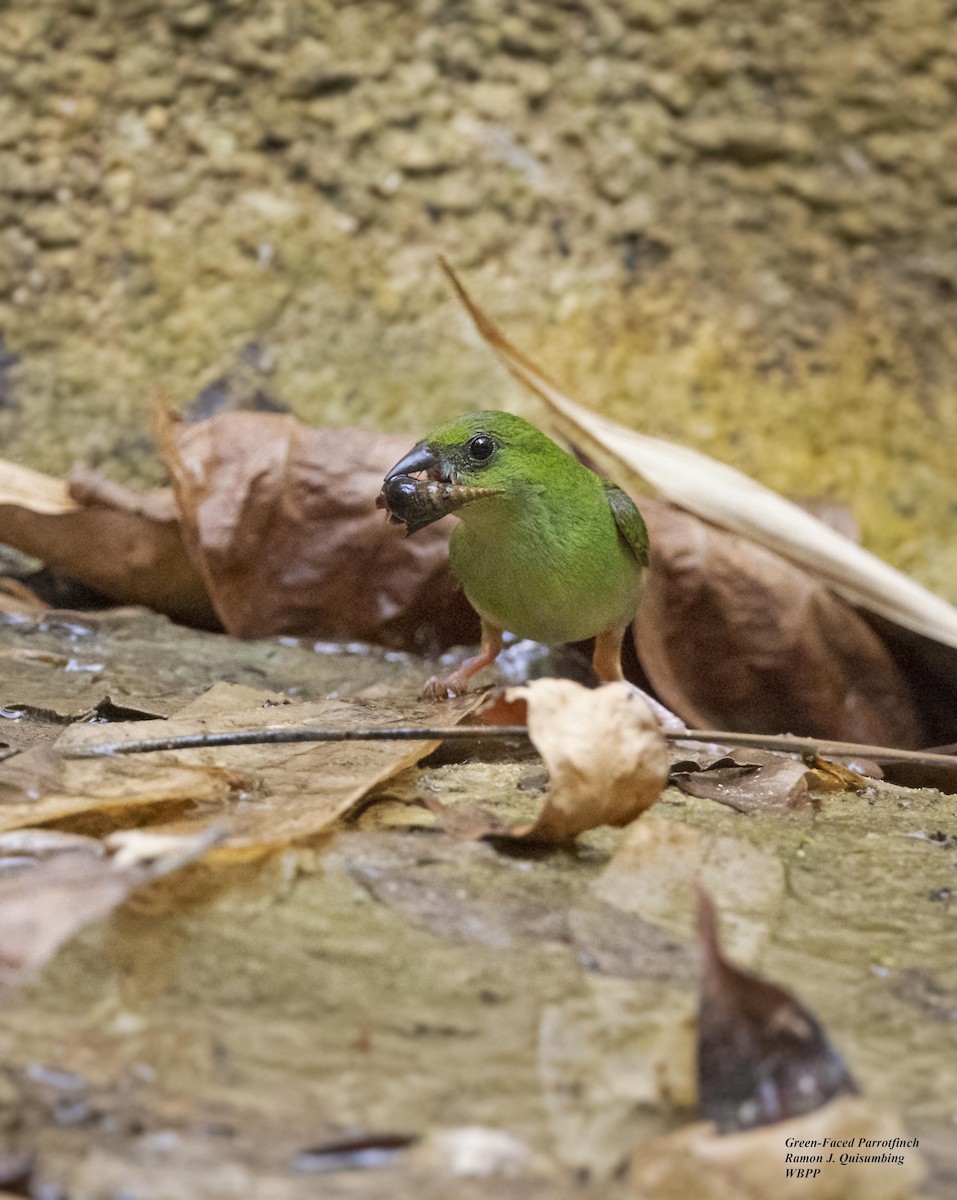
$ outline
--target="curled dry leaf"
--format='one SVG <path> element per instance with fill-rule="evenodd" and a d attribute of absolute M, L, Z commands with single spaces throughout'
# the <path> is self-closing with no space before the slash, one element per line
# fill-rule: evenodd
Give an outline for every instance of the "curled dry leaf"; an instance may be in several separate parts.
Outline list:
<path fill-rule="evenodd" d="M 621 486 L 644 491 L 649 484 L 664 497 L 707 521 L 728 529 L 797 563 L 848 601 L 935 641 L 957 648 L 957 609 L 790 501 L 733 468 L 698 451 L 629 429 L 571 400 L 545 370 L 516 348 L 473 300 L 446 261 L 441 263 L 479 332 L 510 372 L 544 401 L 559 432 L 581 448 Z"/>
<path fill-rule="evenodd" d="M 687 794 L 714 800 L 742 812 L 776 812 L 809 811 L 813 809 L 812 794 L 823 792 L 863 790 L 874 782 L 839 762 L 815 756 L 807 762 L 786 754 L 752 749 L 733 756 L 729 753 L 707 759 L 683 758 L 672 766 L 669 781 Z M 879 773 L 879 768 L 871 765 L 872 771 Z"/>
<path fill-rule="evenodd" d="M 669 754 L 656 718 L 638 691 L 628 683 L 611 683 L 593 690 L 564 679 L 541 679 L 506 692 L 506 704 L 526 703 L 529 737 L 545 762 L 550 782 L 543 809 L 534 823 L 509 829 L 480 809 L 465 807 L 451 808 L 432 802 L 427 804 L 451 834 L 466 838 L 493 836 L 552 843 L 570 840 L 582 832 L 601 825 L 625 826 L 658 800 L 667 777 Z"/>
<path fill-rule="evenodd" d="M 633 1194 L 643 1200 L 765 1200 L 783 1193 L 786 1154 L 817 1154 L 816 1150 L 787 1149 L 788 1138 L 803 1146 L 821 1145 L 824 1139 L 857 1147 L 859 1138 L 888 1142 L 911 1140 L 896 1115 L 877 1110 L 860 1097 L 843 1096 L 815 1112 L 774 1125 L 727 1135 L 717 1135 L 712 1125 L 700 1121 L 668 1135 L 644 1141 L 631 1159 L 629 1178 Z M 841 1154 L 869 1153 L 865 1150 L 834 1151 L 834 1161 L 811 1165 L 808 1176 L 796 1178 L 793 1194 L 805 1200 L 912 1200 L 925 1173 L 918 1150 L 900 1145 L 896 1150 L 875 1152 L 898 1155 L 902 1162 L 887 1164 L 840 1162 Z"/>
<path fill-rule="evenodd" d="M 545 806 L 535 823 L 522 835 L 540 841 L 563 841 L 598 825 L 626 826 L 659 799 L 667 777 L 669 755 L 657 721 L 647 704 L 628 683 L 613 683 L 591 690 L 567 680 L 542 679 L 508 693 L 510 698 L 521 697 L 527 701 L 529 737 L 545 762 L 550 783 Z"/>
<path fill-rule="evenodd" d="M 921 743 L 921 722 L 908 682 L 884 643 L 863 618 L 806 571 L 745 538 L 723 531 L 671 506 L 645 499 L 641 504 L 651 535 L 651 565 L 634 634 L 640 661 L 659 696 L 690 723 L 699 727 L 769 732 L 788 731 L 804 735 L 914 748 Z"/>
<path fill-rule="evenodd" d="M 81 581 L 117 602 L 141 604 L 203 629 L 215 627 L 216 619 L 201 578 L 185 552 L 176 506 L 169 490 L 138 494 L 90 470 L 75 471 L 69 484 L 0 459 L 0 541 L 42 560 L 53 570 Z"/>
<path fill-rule="evenodd" d="M 684 597 L 685 621 L 672 617 L 668 645 L 650 644 L 651 633 L 638 633 L 641 662 L 663 700 L 691 724 L 697 723 L 697 711 L 711 704 L 716 725 L 736 729 L 799 731 L 855 741 L 865 728 L 870 742 L 914 747 L 923 740 L 911 693 L 934 701 L 927 741 L 950 741 L 955 735 L 957 609 L 801 508 L 729 466 L 688 447 L 649 437 L 608 419 L 573 401 L 545 370 L 518 349 L 473 300 L 447 263 L 442 264 L 478 331 L 510 372 L 544 401 L 554 429 L 634 497 L 650 527 L 653 559 L 652 580 L 668 555 L 655 520 L 655 507 L 643 495 L 650 488 L 685 511 L 685 541 L 696 528 L 701 539 L 727 531 L 732 567 L 745 546 L 742 568 L 757 574 L 736 588 Z M 906 678 L 851 606 L 864 609 L 885 629 L 896 660 L 905 665 Z M 738 616 L 734 603 L 754 585 L 757 596 L 746 596 L 748 622 Z M 689 580 L 668 580 L 669 596 L 682 598 L 677 586 L 702 582 L 695 572 Z M 846 683 L 852 704 L 845 713 L 836 697 Z M 807 641 L 796 636 L 807 617 L 814 628 Z M 746 713 L 740 716 L 729 699 L 744 697 Z M 733 677 L 743 651 L 748 668 Z M 733 686 L 727 705 L 720 704 L 728 682 Z M 756 636 L 751 638 L 749 621 L 757 616 Z M 810 652 L 810 662 L 797 661 L 802 652 Z M 654 627 L 651 618 L 640 627 L 644 632 Z M 670 613 L 657 604 L 655 617 Z"/>
<path fill-rule="evenodd" d="M 210 828 L 191 838 L 162 843 L 153 854 L 146 854 L 142 844 L 151 836 L 139 830 L 140 854 L 136 857 L 107 859 L 90 853 L 86 848 L 68 849 L 0 879 L 0 985 L 17 985 L 31 976 L 78 930 L 118 907 L 133 891 L 201 856 L 221 834 Z"/>
<path fill-rule="evenodd" d="M 307 428 L 290 416 L 252 413 L 228 414 L 187 426 L 160 410 L 156 420 L 157 441 L 174 483 L 188 549 L 227 632 L 243 637 L 304 633 L 332 638 L 365 639 L 393 645 L 440 645 L 477 640 L 477 618 L 447 575 L 447 531 L 431 527 L 414 539 L 402 539 L 374 505 L 385 472 L 407 448 L 407 439 L 349 429 L 322 430 Z"/>
<path fill-rule="evenodd" d="M 698 1090 L 700 1115 L 723 1133 L 781 1122 L 817 1109 L 842 1094 L 853 1094 L 859 1091 L 844 1062 L 813 1015 L 787 991 L 731 964 L 722 956 L 715 907 L 706 890 L 697 887 L 703 968 L 698 1018 Z"/>

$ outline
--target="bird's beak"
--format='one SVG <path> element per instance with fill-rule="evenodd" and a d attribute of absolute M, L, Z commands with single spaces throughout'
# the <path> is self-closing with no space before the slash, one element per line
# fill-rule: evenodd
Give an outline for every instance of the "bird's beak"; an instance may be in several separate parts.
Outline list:
<path fill-rule="evenodd" d="M 427 443 L 420 443 L 391 468 L 384 478 L 386 485 L 398 476 L 405 476 L 424 471 L 430 479 L 442 481 L 445 477 L 445 470 L 444 465 Z"/>
<path fill-rule="evenodd" d="M 392 523 L 405 525 L 408 536 L 477 500 L 501 494 L 501 489 L 465 486 L 455 483 L 452 465 L 438 456 L 428 443 L 419 443 L 385 475 L 382 490 L 376 502 L 377 507 L 386 509 Z M 426 479 L 411 478 L 418 473 L 425 473 Z"/>

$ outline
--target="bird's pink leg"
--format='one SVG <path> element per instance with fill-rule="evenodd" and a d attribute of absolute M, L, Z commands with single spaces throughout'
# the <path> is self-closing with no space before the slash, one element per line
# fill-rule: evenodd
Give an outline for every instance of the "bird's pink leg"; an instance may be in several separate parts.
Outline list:
<path fill-rule="evenodd" d="M 621 662 L 621 650 L 624 637 L 628 625 L 618 627 L 612 627 L 596 634 L 593 655 L 593 669 L 601 683 L 620 681 L 624 679 Z"/>
<path fill-rule="evenodd" d="M 494 662 L 503 647 L 502 639 L 503 631 L 489 625 L 482 619 L 480 652 L 467 660 L 455 671 L 443 680 L 436 676 L 431 677 L 426 683 L 423 690 L 423 698 L 435 700 L 453 698 L 467 691 L 467 682 L 473 675 Z"/>

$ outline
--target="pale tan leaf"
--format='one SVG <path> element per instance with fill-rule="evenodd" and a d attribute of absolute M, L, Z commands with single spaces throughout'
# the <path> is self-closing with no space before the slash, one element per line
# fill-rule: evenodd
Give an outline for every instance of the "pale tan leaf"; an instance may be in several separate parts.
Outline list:
<path fill-rule="evenodd" d="M 614 683 L 592 690 L 565 679 L 541 679 L 507 693 L 507 699 L 524 698 L 527 704 L 529 737 L 544 760 L 550 778 L 545 808 L 525 835 L 534 840 L 560 842 L 599 825 L 625 826 L 658 800 L 668 774 L 670 757 L 657 720 L 644 700 L 629 683 Z"/>
<path fill-rule="evenodd" d="M 71 499 L 66 481 L 53 478 L 16 463 L 0 460 L 0 506 L 11 505 L 27 508 L 33 512 L 45 514 L 60 514 L 73 511 L 79 506 Z"/>
<path fill-rule="evenodd" d="M 220 817 L 228 823 L 228 836 L 210 853 L 209 862 L 252 859 L 285 845 L 306 840 L 322 834 L 376 785 L 412 765 L 440 744 L 435 738 L 420 741 L 271 744 L 170 751 L 122 759 L 66 760 L 69 769 L 79 766 L 99 768 L 108 780 L 121 763 L 135 763 L 138 771 L 153 771 L 161 777 L 191 771 L 199 781 L 220 780 L 219 794 L 197 797 L 197 804 L 151 830 L 165 834 L 188 834 Z M 480 694 L 439 706 L 426 702 L 407 703 L 405 698 L 330 699 L 300 704 L 277 704 L 272 693 L 257 694 L 243 686 L 219 684 L 168 720 L 110 724 L 110 742 L 228 730 L 310 725 L 346 730 L 358 727 L 455 725 L 482 702 Z M 69 750 L 103 741 L 103 726 L 73 725 L 60 738 L 58 749 Z M 86 806 L 94 810 L 99 802 L 92 783 L 87 782 Z M 0 808 L 0 829 L 7 811 Z"/>

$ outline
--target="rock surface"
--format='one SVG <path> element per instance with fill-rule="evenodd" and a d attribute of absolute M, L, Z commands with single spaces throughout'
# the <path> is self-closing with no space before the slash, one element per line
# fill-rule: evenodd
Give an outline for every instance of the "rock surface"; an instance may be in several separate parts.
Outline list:
<path fill-rule="evenodd" d="M 225 5 L 148 0 L 109 9 L 85 1 L 12 0 L 0 17 L 0 333 L 15 361 L 0 389 L 0 439 L 11 455 L 56 472 L 83 456 L 127 476 L 156 479 L 144 415 L 159 388 L 184 405 L 240 361 L 249 342 L 269 349 L 271 394 L 307 420 L 416 430 L 450 409 L 514 403 L 535 415 L 473 341 L 434 265 L 436 252 L 446 252 L 488 308 L 582 396 L 641 428 L 707 448 L 789 493 L 830 495 L 853 503 L 868 545 L 957 600 L 957 550 L 950 535 L 957 492 L 949 462 L 957 433 L 957 297 L 956 68 L 943 34 L 954 15 L 946 0 L 904 8 L 890 0 L 841 9 L 820 0 L 799 3 L 625 0 L 580 6 L 532 0 L 466 6 L 434 0 L 345 6 Z"/>

